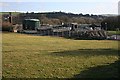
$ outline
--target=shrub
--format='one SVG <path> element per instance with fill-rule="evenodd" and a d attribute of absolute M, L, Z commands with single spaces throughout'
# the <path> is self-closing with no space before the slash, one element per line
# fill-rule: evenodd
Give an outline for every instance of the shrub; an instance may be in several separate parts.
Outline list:
<path fill-rule="evenodd" d="M 2 31 L 12 31 L 13 28 L 11 23 L 7 22 L 3 22 L 2 25 Z"/>

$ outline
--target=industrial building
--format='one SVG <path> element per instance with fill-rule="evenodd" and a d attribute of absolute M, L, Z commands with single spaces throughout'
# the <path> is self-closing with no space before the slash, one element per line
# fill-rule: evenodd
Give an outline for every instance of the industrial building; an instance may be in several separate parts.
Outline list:
<path fill-rule="evenodd" d="M 23 21 L 23 30 L 35 30 L 40 27 L 40 21 L 37 19 L 26 19 L 24 20 Z"/>
<path fill-rule="evenodd" d="M 74 23 L 59 25 L 58 26 L 56 25 L 48 26 L 50 25 L 42 26 L 40 25 L 40 21 L 37 19 L 26 19 L 24 20 L 23 21 L 23 26 L 22 31 L 23 33 L 27 33 L 27 34 L 29 33 L 34 34 L 32 33 L 37 34 L 38 34 L 42 36 L 56 36 L 69 38 L 80 39 L 106 39 L 107 35 L 106 32 L 99 27 L 97 26 L 96 28 L 94 24 L 94 29 L 91 24 L 80 24 Z"/>

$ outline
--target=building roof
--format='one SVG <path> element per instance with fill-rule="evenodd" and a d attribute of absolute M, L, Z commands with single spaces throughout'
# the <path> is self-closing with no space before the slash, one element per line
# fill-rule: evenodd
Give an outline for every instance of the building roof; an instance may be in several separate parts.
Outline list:
<path fill-rule="evenodd" d="M 53 32 L 59 32 L 70 31 L 72 29 L 69 27 L 65 27 L 67 28 L 63 27 L 58 29 L 53 29 Z"/>
<path fill-rule="evenodd" d="M 39 19 L 26 19 L 24 20 L 35 21 L 39 21 Z"/>

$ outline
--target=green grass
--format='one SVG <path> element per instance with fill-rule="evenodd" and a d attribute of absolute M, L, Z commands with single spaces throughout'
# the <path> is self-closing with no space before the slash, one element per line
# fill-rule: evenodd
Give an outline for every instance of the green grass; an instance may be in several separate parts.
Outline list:
<path fill-rule="evenodd" d="M 14 16 L 20 14 L 20 12 L 11 12 L 13 16 L 14 14 Z M 9 14 L 9 12 L 0 12 L 0 15 Z"/>
<path fill-rule="evenodd" d="M 120 35 L 120 31 L 107 31 L 108 35 Z"/>
<path fill-rule="evenodd" d="M 118 61 L 118 57 L 119 58 L 117 53 L 118 51 L 118 41 L 102 40 L 77 40 L 67 39 L 59 37 L 41 36 L 34 36 L 22 34 L 14 33 L 3 33 L 3 59 L 3 64 L 2 62 L 3 68 L 3 77 L 6 78 L 53 78 L 68 78 L 83 77 L 118 77 L 117 69 L 114 65 L 110 66 L 116 61 Z M 101 68 L 103 70 L 97 69 L 99 70 L 98 72 L 94 72 L 94 69 L 89 69 L 91 68 L 95 68 L 101 66 L 105 66 L 107 65 L 109 67 Z M 92 71 L 90 70 L 93 70 L 93 73 L 88 73 Z M 108 73 L 104 73 L 107 70 Z M 104 74 L 105 75 L 101 75 L 103 72 Z M 112 71 L 111 69 L 112 67 Z"/>

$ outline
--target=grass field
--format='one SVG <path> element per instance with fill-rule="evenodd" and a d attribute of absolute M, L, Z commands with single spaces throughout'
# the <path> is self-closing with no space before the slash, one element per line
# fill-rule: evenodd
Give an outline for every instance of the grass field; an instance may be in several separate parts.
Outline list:
<path fill-rule="evenodd" d="M 107 31 L 108 35 L 120 35 L 120 31 Z"/>
<path fill-rule="evenodd" d="M 3 33 L 3 59 L 3 64 L 2 62 L 3 70 L 3 77 L 6 78 L 85 78 L 101 78 L 118 77 L 118 64 L 117 66 L 119 56 L 118 55 L 118 41 L 106 40 L 77 40 L 67 39 L 59 37 L 41 36 L 34 36 L 22 34 L 14 33 Z"/>
<path fill-rule="evenodd" d="M 14 14 L 14 16 L 20 14 L 20 12 L 11 12 L 13 16 Z M 5 14 L 9 14 L 9 12 L 0 12 L 0 15 Z"/>

